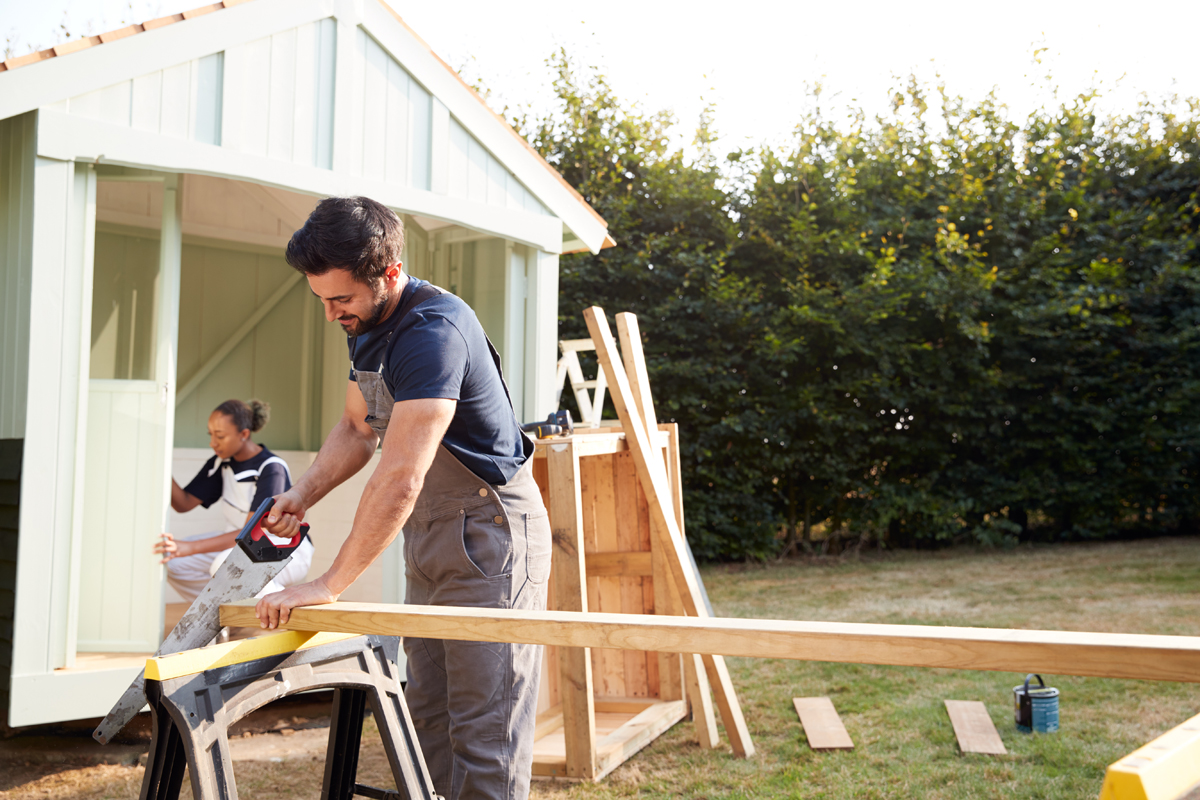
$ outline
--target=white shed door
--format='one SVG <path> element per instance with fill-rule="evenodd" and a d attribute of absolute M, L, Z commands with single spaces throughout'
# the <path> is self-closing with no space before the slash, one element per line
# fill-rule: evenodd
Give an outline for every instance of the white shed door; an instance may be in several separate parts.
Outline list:
<path fill-rule="evenodd" d="M 160 350 L 173 346 L 162 339 L 161 314 L 173 305 L 166 295 L 174 282 L 162 275 L 158 231 L 105 230 L 97 230 L 94 266 L 92 331 L 82 533 L 77 650 L 95 652 L 153 652 L 160 642 L 163 623 L 163 569 L 151 550 L 165 520 L 169 416 L 172 406 L 169 388 L 169 359 L 159 358 Z"/>

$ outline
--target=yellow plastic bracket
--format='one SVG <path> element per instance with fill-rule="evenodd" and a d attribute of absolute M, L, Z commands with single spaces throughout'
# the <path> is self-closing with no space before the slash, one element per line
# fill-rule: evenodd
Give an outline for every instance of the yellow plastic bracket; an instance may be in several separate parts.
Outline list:
<path fill-rule="evenodd" d="M 195 649 L 148 659 L 145 670 L 145 679 L 161 681 L 193 674 L 209 670 L 319 646 L 353 638 L 362 634 L 287 631 Z"/>
<path fill-rule="evenodd" d="M 1099 800 L 1174 800 L 1200 782 L 1200 715 L 1197 715 L 1108 767 Z"/>

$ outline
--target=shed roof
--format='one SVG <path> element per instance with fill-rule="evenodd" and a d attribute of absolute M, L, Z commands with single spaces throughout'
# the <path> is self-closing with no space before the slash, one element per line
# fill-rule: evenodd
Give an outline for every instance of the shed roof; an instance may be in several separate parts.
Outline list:
<path fill-rule="evenodd" d="M 225 0 L 96 35 L 85 37 L 0 62 L 0 74 L 117 41 L 247 3 L 253 0 Z M 488 115 L 510 135 L 516 139 L 533 160 L 550 174 L 568 197 L 603 227 L 607 229 L 607 223 L 572 185 L 551 165 L 500 115 L 490 108 L 484 99 L 451 67 L 383 0 L 374 0 L 426 50 L 430 57 L 443 68 L 486 110 Z M 615 241 L 605 232 L 601 248 L 615 246 Z M 40 106 L 42 102 L 35 102 L 31 108 L 5 111 L 6 117 Z M 57 102 L 61 97 L 43 97 L 44 103 Z"/>

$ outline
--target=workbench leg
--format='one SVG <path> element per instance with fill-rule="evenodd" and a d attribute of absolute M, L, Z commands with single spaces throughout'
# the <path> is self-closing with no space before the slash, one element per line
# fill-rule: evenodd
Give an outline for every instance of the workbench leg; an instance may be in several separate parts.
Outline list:
<path fill-rule="evenodd" d="M 152 721 L 152 739 L 140 794 L 140 800 L 177 800 L 186 768 L 186 754 L 181 736 L 168 712 L 154 699 L 150 699 Z"/>
<path fill-rule="evenodd" d="M 366 691 L 358 689 L 336 688 L 334 695 L 321 798 L 325 800 L 353 800 L 366 700 Z"/>
<path fill-rule="evenodd" d="M 550 443 L 547 453 L 549 512 L 553 535 L 552 572 L 557 610 L 587 612 L 586 574 L 579 456 L 572 440 Z M 567 777 L 594 780 L 597 767 L 594 695 L 590 648 L 557 647 L 560 674 L 559 693 L 562 704 Z"/>

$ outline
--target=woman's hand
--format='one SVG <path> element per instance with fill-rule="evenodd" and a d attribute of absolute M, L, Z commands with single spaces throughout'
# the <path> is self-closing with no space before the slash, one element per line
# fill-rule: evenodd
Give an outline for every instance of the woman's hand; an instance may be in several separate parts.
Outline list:
<path fill-rule="evenodd" d="M 194 543 L 186 540 L 180 541 L 174 540 L 172 534 L 164 532 L 160 536 L 160 541 L 155 544 L 153 549 L 155 553 L 164 555 L 160 563 L 165 563 L 174 558 L 191 555 L 196 551 Z"/>
<path fill-rule="evenodd" d="M 294 488 L 274 497 L 274 503 L 263 523 L 263 528 L 272 535 L 291 538 L 298 534 L 307 509 L 307 505 L 301 495 Z"/>

